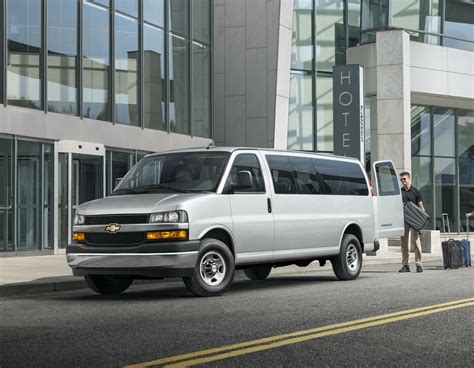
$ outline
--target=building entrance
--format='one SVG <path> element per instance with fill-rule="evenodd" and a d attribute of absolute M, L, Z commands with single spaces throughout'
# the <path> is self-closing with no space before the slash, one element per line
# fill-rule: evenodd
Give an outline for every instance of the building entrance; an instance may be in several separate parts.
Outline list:
<path fill-rule="evenodd" d="M 58 244 L 59 248 L 64 248 L 71 240 L 71 235 L 73 220 L 77 207 L 84 202 L 103 197 L 105 192 L 105 177 L 104 173 L 105 151 L 103 145 L 87 143 L 66 141 L 61 141 L 58 145 L 58 172 L 59 182 L 58 205 Z"/>
<path fill-rule="evenodd" d="M 13 140 L 0 138 L 0 252 L 13 252 L 15 249 L 14 245 L 13 220 L 13 169 Z"/>

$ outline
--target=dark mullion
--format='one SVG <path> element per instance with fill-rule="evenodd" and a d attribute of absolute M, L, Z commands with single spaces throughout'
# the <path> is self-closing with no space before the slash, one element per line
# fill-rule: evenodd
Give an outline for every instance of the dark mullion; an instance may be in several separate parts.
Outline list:
<path fill-rule="evenodd" d="M 5 106 L 6 104 L 6 86 L 5 82 L 7 73 L 6 72 L 6 60 L 5 56 L 7 52 L 5 45 L 6 45 L 6 12 L 5 12 L 7 0 L 3 0 L 0 6 L 0 16 L 2 20 L 1 24 L 2 26 L 0 30 L 0 74 L 2 77 L 2 82 L 0 86 L 0 99 Z M 8 244 L 8 238 L 7 241 Z"/>
<path fill-rule="evenodd" d="M 462 218 L 460 214 L 460 186 L 459 163 L 458 130 L 458 112 L 457 108 L 454 112 L 455 121 L 454 119 L 454 130 L 455 158 L 454 156 L 455 164 L 455 193 L 457 200 L 455 204 L 455 219 L 458 225 L 457 228 L 459 234 L 461 230 L 461 220 Z"/>
<path fill-rule="evenodd" d="M 441 0 L 441 4 L 440 9 L 441 13 L 440 26 L 440 33 L 443 34 L 444 34 L 445 19 L 446 9 L 446 0 Z M 442 46 L 444 46 L 444 37 L 440 36 L 439 44 Z"/>
<path fill-rule="evenodd" d="M 194 135 L 194 121 L 193 116 L 194 118 L 193 107 L 193 95 L 194 97 L 193 88 L 193 55 L 194 43 L 193 20 L 193 0 L 189 4 L 188 12 L 189 26 L 190 27 L 189 32 L 189 36 L 190 40 L 189 45 L 189 66 L 188 70 L 189 76 L 189 89 L 188 93 L 189 103 L 189 133 L 192 138 Z"/>
<path fill-rule="evenodd" d="M 109 48 L 110 56 L 110 65 L 109 76 L 110 82 L 109 91 L 110 97 L 109 101 L 110 115 L 112 123 L 115 124 L 116 122 L 115 94 L 115 0 L 110 0 L 110 10 L 109 8 L 110 16 L 110 43 Z"/>
<path fill-rule="evenodd" d="M 141 128 L 144 129 L 144 6 L 143 1 L 139 1 L 139 63 L 137 80 L 139 81 L 138 90 L 138 98 L 139 116 L 139 120 Z"/>
<path fill-rule="evenodd" d="M 208 104 L 208 108 L 210 109 L 210 137 L 214 143 L 215 140 L 214 134 L 215 130 L 214 101 L 215 101 L 214 96 L 214 57 L 213 59 L 214 51 L 214 31 L 213 33 L 214 25 L 214 0 L 210 0 L 210 45 L 208 45 L 210 52 L 210 95 L 209 93 L 210 100 Z"/>
<path fill-rule="evenodd" d="M 317 116 L 317 101 L 316 97 L 317 91 L 317 71 L 316 48 L 316 0 L 313 0 L 312 5 L 312 30 L 311 34 L 312 40 L 312 59 L 313 59 L 311 75 L 312 75 L 312 92 L 313 124 L 313 151 L 318 153 L 317 140 L 317 123 L 318 125 Z"/>
<path fill-rule="evenodd" d="M 430 141 L 431 175 L 432 196 L 431 196 L 433 212 L 433 216 L 435 220 L 433 223 L 434 230 L 436 230 L 436 204 L 435 200 L 436 196 L 435 175 L 435 169 L 434 146 L 434 126 L 433 107 L 431 106 L 429 107 L 430 113 Z M 446 229 L 440 229 L 443 231 Z"/>
<path fill-rule="evenodd" d="M 166 118 L 167 133 L 170 133 L 169 108 L 170 102 L 170 89 L 169 70 L 169 66 L 170 58 L 172 54 L 169 48 L 170 44 L 169 40 L 171 36 L 169 30 L 169 14 L 168 16 L 169 8 L 168 0 L 164 1 L 165 11 L 165 28 L 164 32 L 165 38 L 165 58 L 164 56 L 165 62 L 165 69 L 166 87 L 165 120 Z"/>
<path fill-rule="evenodd" d="M 345 52 L 349 47 L 349 29 L 348 18 L 349 20 L 348 13 L 348 0 L 344 0 L 343 9 L 343 23 L 344 27 L 345 47 Z M 345 61 L 346 63 L 346 54 L 344 59 Z"/>
<path fill-rule="evenodd" d="M 82 0 L 78 1 L 77 37 L 77 41 L 76 72 L 76 104 L 78 111 L 78 115 L 82 120 L 83 116 L 83 1 Z"/>
<path fill-rule="evenodd" d="M 40 56 L 40 74 L 42 90 L 42 95 L 41 100 L 43 105 L 42 107 L 45 113 L 49 112 L 48 111 L 48 85 L 47 81 L 48 75 L 47 65 L 48 49 L 48 19 L 47 0 L 42 0 L 42 38 Z"/>

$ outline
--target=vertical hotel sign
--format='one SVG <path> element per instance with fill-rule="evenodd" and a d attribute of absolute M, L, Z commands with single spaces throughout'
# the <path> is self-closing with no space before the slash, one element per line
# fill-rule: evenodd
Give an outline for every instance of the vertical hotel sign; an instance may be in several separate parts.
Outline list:
<path fill-rule="evenodd" d="M 364 110 L 363 68 L 359 65 L 339 65 L 333 67 L 333 105 L 334 139 L 334 154 L 344 156 L 353 157 L 359 159 L 364 166 L 365 164 L 365 133 Z"/>

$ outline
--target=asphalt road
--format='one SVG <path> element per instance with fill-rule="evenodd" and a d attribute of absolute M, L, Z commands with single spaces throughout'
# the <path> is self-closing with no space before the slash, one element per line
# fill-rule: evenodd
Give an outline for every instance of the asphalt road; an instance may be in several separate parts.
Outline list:
<path fill-rule="evenodd" d="M 84 290 L 0 299 L 0 367 L 112 367 L 157 361 L 163 358 L 205 350 L 206 352 L 177 359 L 169 362 L 223 367 L 344 366 L 368 366 L 465 367 L 474 365 L 474 269 L 445 270 L 438 266 L 426 264 L 424 273 L 398 274 L 399 265 L 379 265 L 365 267 L 357 281 L 338 282 L 328 267 L 321 269 L 315 265 L 299 272 L 274 274 L 266 281 L 250 281 L 239 277 L 229 292 L 218 298 L 198 298 L 191 295 L 180 281 L 132 286 L 125 294 L 117 297 L 106 297 Z M 218 347 L 227 347 L 221 351 L 208 351 Z M 292 336 L 274 337 L 294 332 Z M 365 318 L 369 321 L 351 322 Z M 268 337 L 265 341 L 252 341 Z M 243 342 L 239 346 L 226 346 Z"/>

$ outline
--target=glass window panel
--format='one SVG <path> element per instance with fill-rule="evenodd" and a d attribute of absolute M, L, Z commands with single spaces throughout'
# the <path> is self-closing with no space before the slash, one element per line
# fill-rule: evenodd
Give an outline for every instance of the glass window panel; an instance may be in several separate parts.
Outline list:
<path fill-rule="evenodd" d="M 183 134 L 189 134 L 190 130 L 189 123 L 189 41 L 170 34 L 169 41 L 169 72 L 170 94 L 169 114 L 170 124 L 170 131 Z"/>
<path fill-rule="evenodd" d="M 442 229 L 441 213 L 447 213 L 449 216 L 451 232 L 457 231 L 456 211 L 458 198 L 456 193 L 455 164 L 454 158 L 434 158 L 435 197 L 436 209 L 436 229 Z"/>
<path fill-rule="evenodd" d="M 22 251 L 41 250 L 41 227 L 42 205 L 41 198 L 42 156 L 41 143 L 24 141 L 18 141 L 17 164 L 17 239 L 18 251 Z"/>
<path fill-rule="evenodd" d="M 474 41 L 474 3 L 471 1 L 446 0 L 446 10 L 444 26 L 444 33 L 452 36 Z M 474 51 L 474 42 L 466 42 L 444 38 L 444 45 L 450 47 Z"/>
<path fill-rule="evenodd" d="M 203 45 L 195 44 L 193 46 L 193 130 L 194 128 L 193 135 L 196 136 L 210 138 L 211 136 L 211 110 L 210 105 L 211 101 L 210 70 L 210 48 Z"/>
<path fill-rule="evenodd" d="M 8 39 L 7 94 L 8 103 L 12 105 L 37 109 L 41 109 L 41 79 L 40 70 L 41 28 L 42 24 L 41 9 L 41 0 L 7 0 L 7 7 L 8 11 L 7 18 L 8 23 L 7 34 Z"/>
<path fill-rule="evenodd" d="M 13 140 L 0 138 L 0 252 L 10 252 L 14 251 L 13 236 L 13 203 L 12 199 L 13 193 L 13 167 L 12 163 L 13 157 Z"/>
<path fill-rule="evenodd" d="M 150 23 L 164 28 L 164 0 L 143 0 L 144 12 L 144 20 Z"/>
<path fill-rule="evenodd" d="M 433 118 L 434 140 L 434 156 L 440 156 L 455 157 L 455 136 L 454 115 L 453 111 L 449 109 L 439 108 L 433 108 Z"/>
<path fill-rule="evenodd" d="M 210 44 L 210 38 L 211 30 L 210 32 L 211 1 L 209 0 L 193 0 L 193 35 L 194 39 Z"/>
<path fill-rule="evenodd" d="M 303 74 L 291 74 L 290 79 L 289 115 L 288 124 L 288 149 L 297 150 L 305 150 L 314 151 L 314 116 L 313 99 L 312 76 Z"/>
<path fill-rule="evenodd" d="M 313 36 L 312 38 L 313 30 L 313 0 L 296 0 L 294 5 L 293 18 L 292 58 L 291 67 L 295 69 L 313 70 Z"/>
<path fill-rule="evenodd" d="M 332 77 L 323 76 L 317 75 L 316 90 L 317 112 L 317 151 L 333 152 L 333 146 L 333 97 L 332 99 L 333 84 Z"/>
<path fill-rule="evenodd" d="M 458 141 L 459 163 L 459 179 L 460 205 L 461 231 L 466 231 L 465 213 L 474 211 L 474 111 L 458 111 Z M 470 228 L 474 230 L 474 218 L 470 217 Z"/>
<path fill-rule="evenodd" d="M 164 35 L 164 31 L 158 28 L 145 24 L 144 29 L 144 97 L 144 128 L 158 129 L 166 131 L 167 127 L 165 115 L 166 95 L 165 55 Z"/>
<path fill-rule="evenodd" d="M 139 126 L 138 94 L 138 60 L 139 56 L 138 47 L 138 21 L 134 19 L 117 13 L 115 17 L 115 100 L 116 122 L 119 123 Z"/>
<path fill-rule="evenodd" d="M 138 0 L 115 0 L 115 10 L 129 15 L 134 17 L 138 17 Z"/>
<path fill-rule="evenodd" d="M 318 71 L 323 71 L 332 72 L 333 64 L 345 64 L 345 35 L 343 22 L 344 2 L 338 1 L 316 0 L 316 62 Z"/>
<path fill-rule="evenodd" d="M 168 0 L 169 24 L 169 30 L 175 33 L 185 35 L 189 35 L 189 0 Z"/>
<path fill-rule="evenodd" d="M 362 0 L 362 15 L 362 31 L 375 28 L 387 26 L 388 25 L 389 7 L 389 0 Z M 361 41 L 366 42 L 375 41 L 375 32 L 368 32 L 361 35 Z"/>
<path fill-rule="evenodd" d="M 54 147 L 50 144 L 43 144 L 43 158 L 44 162 L 43 167 L 44 168 L 43 183 L 43 249 L 47 249 L 52 250 L 54 247 L 54 219 L 53 215 L 54 209 Z"/>
<path fill-rule="evenodd" d="M 426 107 L 420 106 L 411 106 L 411 143 L 412 155 L 431 155 L 431 138 L 430 109 Z"/>
<path fill-rule="evenodd" d="M 357 46 L 360 40 L 360 11 L 361 9 L 360 0 L 347 0 L 348 14 L 348 25 L 347 23 L 349 38 L 349 43 L 348 47 L 352 47 Z"/>
<path fill-rule="evenodd" d="M 110 43 L 109 27 L 109 12 L 107 9 L 92 5 L 87 2 L 84 3 L 83 28 L 83 47 L 84 51 L 83 60 L 83 109 L 84 117 L 99 120 L 110 120 L 109 87 L 109 79 L 110 57 L 109 47 Z"/>
<path fill-rule="evenodd" d="M 48 111 L 55 112 L 77 115 L 77 93 L 76 78 L 77 56 L 77 0 L 49 0 L 48 5 Z"/>
<path fill-rule="evenodd" d="M 116 179 L 123 178 L 128 171 L 134 164 L 135 154 L 127 152 L 107 151 L 107 166 L 106 170 L 107 176 L 107 196 L 114 190 Z"/>
<path fill-rule="evenodd" d="M 432 178 L 431 161 L 431 157 L 412 157 L 412 174 L 411 172 L 412 182 L 413 186 L 420 191 L 425 209 L 429 215 L 433 218 L 433 201 Z M 428 227 L 431 225 L 427 225 L 427 229 Z"/>
<path fill-rule="evenodd" d="M 407 28 L 413 30 L 420 30 L 435 33 L 440 33 L 440 11 L 439 0 L 434 0 L 430 1 L 424 0 L 398 0 L 396 1 L 391 1 L 391 12 L 392 16 L 391 25 L 403 28 Z M 411 35 L 411 39 L 422 42 L 434 44 L 439 44 L 439 37 L 430 35 L 425 35 L 421 33 L 416 33 L 418 34 Z"/>
<path fill-rule="evenodd" d="M 107 7 L 110 7 L 110 0 L 85 0 L 85 2 L 90 2 L 88 3 L 100 5 Z"/>
<path fill-rule="evenodd" d="M 294 174 L 287 156 L 273 155 L 267 155 L 266 157 L 270 170 L 272 178 L 275 194 L 296 194 L 296 184 Z"/>
<path fill-rule="evenodd" d="M 58 156 L 58 223 L 58 244 L 59 248 L 63 249 L 67 246 L 68 242 L 68 213 L 69 209 L 68 198 L 68 153 L 59 153 Z"/>

